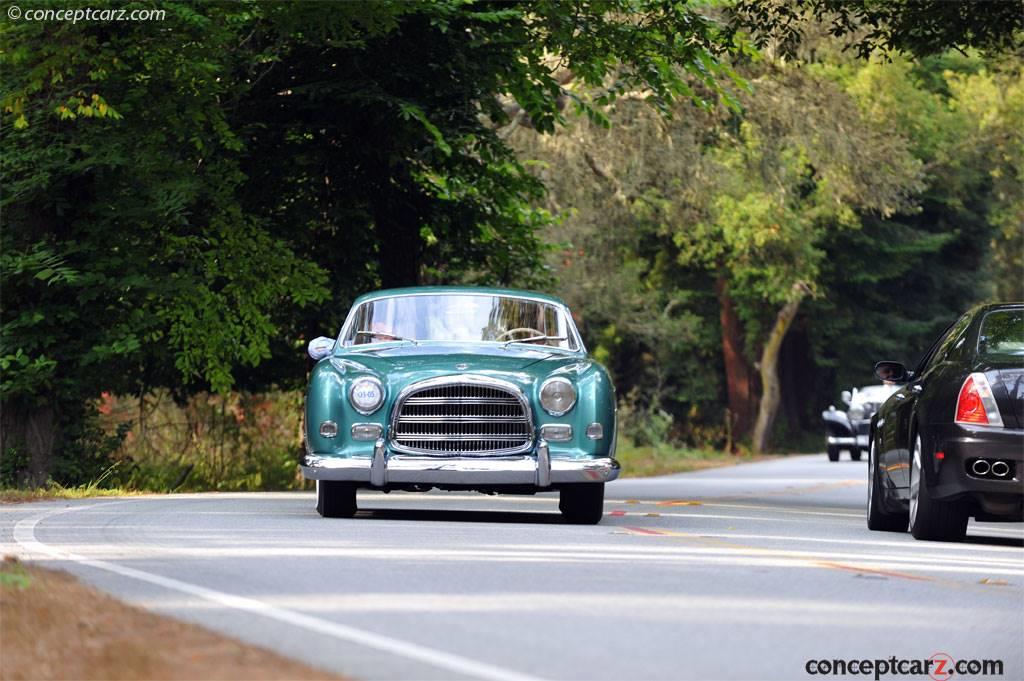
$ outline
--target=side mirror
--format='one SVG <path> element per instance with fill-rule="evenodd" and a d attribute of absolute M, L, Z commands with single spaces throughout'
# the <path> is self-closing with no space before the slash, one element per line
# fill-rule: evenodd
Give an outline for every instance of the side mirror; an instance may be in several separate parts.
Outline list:
<path fill-rule="evenodd" d="M 875 375 L 881 380 L 888 383 L 893 383 L 906 381 L 908 377 L 908 373 L 906 367 L 902 363 L 893 361 L 881 361 L 876 364 L 874 370 Z"/>
<path fill-rule="evenodd" d="M 309 342 L 307 350 L 308 355 L 315 361 L 322 359 L 331 353 L 335 344 L 335 339 L 321 336 L 314 339 Z"/>
<path fill-rule="evenodd" d="M 841 394 L 841 399 L 845 404 L 849 405 L 852 400 L 852 393 L 848 390 L 844 390 Z"/>

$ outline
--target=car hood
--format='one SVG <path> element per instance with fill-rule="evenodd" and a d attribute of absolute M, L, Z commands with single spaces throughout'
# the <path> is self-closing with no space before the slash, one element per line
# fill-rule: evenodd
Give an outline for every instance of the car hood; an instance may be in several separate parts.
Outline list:
<path fill-rule="evenodd" d="M 582 353 L 573 353 L 550 348 L 515 345 L 507 347 L 495 344 L 449 344 L 432 343 L 416 345 L 392 345 L 370 350 L 345 348 L 328 360 L 339 373 L 373 373 L 394 386 L 435 377 L 462 374 L 471 374 L 499 377 L 525 386 L 553 374 L 578 374 L 588 370 L 595 364 Z"/>

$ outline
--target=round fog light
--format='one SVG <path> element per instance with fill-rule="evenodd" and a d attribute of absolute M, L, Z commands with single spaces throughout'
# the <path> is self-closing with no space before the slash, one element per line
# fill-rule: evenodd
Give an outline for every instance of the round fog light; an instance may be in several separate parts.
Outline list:
<path fill-rule="evenodd" d="M 329 438 L 333 438 L 337 436 L 338 430 L 337 424 L 333 421 L 328 420 L 321 423 L 319 429 L 319 433 L 322 437 Z"/>

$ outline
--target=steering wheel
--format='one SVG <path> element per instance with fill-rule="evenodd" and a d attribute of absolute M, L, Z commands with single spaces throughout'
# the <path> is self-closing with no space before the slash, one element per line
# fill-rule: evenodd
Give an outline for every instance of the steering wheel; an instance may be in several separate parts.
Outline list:
<path fill-rule="evenodd" d="M 522 333 L 527 334 L 526 337 L 539 336 L 546 336 L 543 332 L 531 327 L 517 327 L 505 331 L 498 335 L 496 339 L 499 342 L 506 338 L 515 334 Z"/>

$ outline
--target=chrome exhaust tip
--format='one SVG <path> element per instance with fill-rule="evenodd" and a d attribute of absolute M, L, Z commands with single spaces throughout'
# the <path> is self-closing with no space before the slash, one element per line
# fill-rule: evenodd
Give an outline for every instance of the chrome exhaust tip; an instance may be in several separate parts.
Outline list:
<path fill-rule="evenodd" d="M 1004 461 L 995 461 L 990 468 L 992 474 L 997 477 L 1006 477 L 1010 471 L 1010 467 L 1008 463 Z"/>
<path fill-rule="evenodd" d="M 983 476 L 989 473 L 991 468 L 989 462 L 984 459 L 978 459 L 972 464 L 971 469 L 974 474 L 979 476 Z"/>

